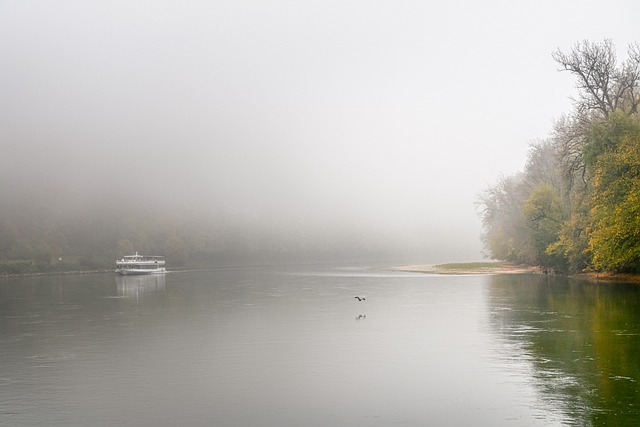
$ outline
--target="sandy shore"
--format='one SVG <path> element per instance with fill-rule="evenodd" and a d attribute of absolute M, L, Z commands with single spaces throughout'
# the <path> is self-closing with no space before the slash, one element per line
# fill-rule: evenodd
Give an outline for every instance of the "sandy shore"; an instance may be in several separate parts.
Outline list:
<path fill-rule="evenodd" d="M 541 273 L 540 268 L 522 265 L 518 265 L 506 262 L 480 262 L 478 263 L 458 263 L 431 265 L 412 265 L 392 267 L 393 271 L 413 272 L 417 273 L 440 274 L 458 275 L 459 274 L 471 274 L 475 275 L 482 274 L 522 274 Z"/>
<path fill-rule="evenodd" d="M 457 275 L 479 275 L 484 274 L 488 275 L 499 274 L 540 274 L 544 273 L 543 268 L 531 266 L 514 264 L 506 262 L 480 262 L 476 263 L 457 263 L 433 265 L 412 265 L 392 267 L 391 270 L 396 271 L 410 272 L 430 274 Z M 587 272 L 568 276 L 574 278 L 599 282 L 620 282 L 640 284 L 640 274 L 624 274 Z"/>

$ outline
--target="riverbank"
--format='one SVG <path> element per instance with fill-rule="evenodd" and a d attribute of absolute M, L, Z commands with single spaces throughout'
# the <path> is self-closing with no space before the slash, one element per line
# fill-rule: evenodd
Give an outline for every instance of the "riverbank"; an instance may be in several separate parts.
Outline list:
<path fill-rule="evenodd" d="M 629 283 L 640 284 L 640 274 L 620 273 L 608 273 L 588 272 L 586 273 L 581 273 L 571 276 L 572 277 L 602 282 L 620 282 Z"/>
<path fill-rule="evenodd" d="M 455 275 L 484 275 L 507 274 L 543 274 L 546 272 L 540 267 L 509 263 L 510 262 L 495 261 L 497 262 L 452 263 L 432 265 L 412 265 L 393 267 L 390 270 L 397 271 L 430 274 Z M 570 277 L 600 282 L 620 282 L 640 284 L 640 274 L 618 273 L 585 272 L 568 276 Z"/>
<path fill-rule="evenodd" d="M 390 271 L 430 274 L 453 275 L 486 275 L 509 274 L 545 274 L 544 270 L 540 267 L 517 264 L 501 261 L 489 262 L 454 263 L 438 264 L 421 264 L 389 267 Z M 604 282 L 623 282 L 640 284 L 640 274 L 587 272 L 568 276 L 581 279 Z M 52 276 L 114 273 L 114 269 L 96 269 L 92 270 L 58 271 L 15 273 L 0 273 L 0 279 L 34 276 Z M 182 270 L 182 268 L 176 268 L 171 271 Z"/>
<path fill-rule="evenodd" d="M 34 272 L 18 273 L 0 273 L 0 278 L 16 278 L 20 277 L 43 276 L 51 276 L 74 275 L 99 274 L 104 273 L 111 273 L 115 271 L 112 269 L 103 269 L 101 270 L 85 270 L 63 271 Z"/>
<path fill-rule="evenodd" d="M 494 262 L 451 263 L 432 265 L 412 265 L 392 267 L 392 271 L 412 272 L 430 274 L 457 275 L 502 274 L 536 274 L 544 272 L 538 267 L 515 264 L 507 262 L 497 261 Z"/>

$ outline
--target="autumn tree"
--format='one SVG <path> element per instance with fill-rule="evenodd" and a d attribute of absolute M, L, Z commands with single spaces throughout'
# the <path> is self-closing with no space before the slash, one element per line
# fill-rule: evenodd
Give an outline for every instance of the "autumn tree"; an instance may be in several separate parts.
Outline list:
<path fill-rule="evenodd" d="M 585 41 L 578 43 L 567 53 L 558 50 L 552 54 L 562 71 L 570 71 L 576 78 L 577 95 L 574 99 L 574 110 L 557 120 L 549 138 L 532 145 L 524 172 L 517 178 L 501 179 L 482 194 L 479 200 L 485 233 L 485 245 L 492 257 L 536 264 L 561 271 L 576 272 L 588 268 L 610 271 L 640 271 L 640 154 L 638 107 L 640 100 L 640 44 L 629 44 L 627 59 L 619 64 L 612 41 L 606 40 L 601 43 Z"/>
<path fill-rule="evenodd" d="M 523 211 L 525 218 L 528 222 L 530 238 L 535 249 L 536 264 L 561 270 L 564 270 L 564 264 L 560 258 L 556 259 L 552 259 L 554 254 L 547 252 L 547 248 L 553 243 L 558 240 L 558 235 L 563 219 L 562 209 L 560 198 L 554 188 L 550 184 L 544 183 L 540 183 L 532 192 L 523 205 Z"/>
<path fill-rule="evenodd" d="M 568 209 L 563 198 L 563 181 L 560 171 L 558 153 L 551 141 L 546 140 L 531 144 L 525 171 L 509 177 L 501 177 L 495 185 L 489 187 L 479 196 L 477 204 L 483 221 L 484 231 L 483 239 L 486 248 L 492 257 L 509 261 L 543 266 L 551 269 L 565 271 L 564 257 L 546 251 L 549 246 L 558 240 L 559 231 L 563 222 L 568 215 Z"/>
<path fill-rule="evenodd" d="M 591 216 L 593 230 L 588 243 L 593 254 L 593 265 L 596 270 L 623 272 L 640 272 L 640 123 L 637 116 L 633 117 L 620 112 L 611 115 L 606 126 L 598 127 L 595 138 L 599 139 L 603 150 L 594 162 L 594 191 Z"/>
<path fill-rule="evenodd" d="M 586 147 L 593 123 L 606 121 L 609 115 L 617 110 L 630 114 L 637 114 L 640 100 L 640 45 L 636 42 L 628 46 L 628 58 L 619 65 L 615 48 L 611 40 L 605 40 L 601 43 L 585 41 L 576 44 L 569 53 L 558 49 L 551 55 L 560 66 L 560 71 L 568 71 L 576 77 L 577 97 L 573 98 L 574 104 L 574 111 L 561 117 L 554 126 L 552 136 L 562 159 L 563 173 L 569 197 L 583 197 L 589 190 L 590 173 L 587 169 Z"/>
<path fill-rule="evenodd" d="M 483 240 L 485 247 L 492 258 L 505 260 L 513 262 L 534 264 L 536 260 L 526 220 L 522 208 L 528 193 L 524 190 L 522 173 L 511 176 L 501 176 L 495 185 L 490 186 L 479 196 L 476 204 L 482 219 L 484 229 Z"/>

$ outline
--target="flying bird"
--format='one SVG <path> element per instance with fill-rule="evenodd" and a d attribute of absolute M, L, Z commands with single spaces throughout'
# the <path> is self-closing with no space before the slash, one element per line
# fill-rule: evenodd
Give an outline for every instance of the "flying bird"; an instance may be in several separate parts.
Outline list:
<path fill-rule="evenodd" d="M 359 301 L 364 301 L 365 299 L 365 297 L 354 296 L 356 297 L 353 297 Z"/>

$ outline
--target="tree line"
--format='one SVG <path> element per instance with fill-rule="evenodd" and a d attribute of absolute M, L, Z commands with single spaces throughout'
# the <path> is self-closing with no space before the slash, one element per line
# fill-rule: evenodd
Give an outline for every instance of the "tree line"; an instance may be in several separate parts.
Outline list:
<path fill-rule="evenodd" d="M 65 199 L 64 194 L 54 194 L 48 189 L 47 194 L 26 192 L 20 195 L 0 194 L 0 274 L 17 274 L 42 272 L 114 269 L 116 259 L 136 251 L 142 254 L 166 256 L 168 268 L 185 267 L 205 267 L 251 263 L 295 262 L 344 260 L 356 256 L 372 258 L 385 256 L 385 248 L 371 240 L 363 230 L 357 230 L 347 224 L 327 230 L 307 224 L 290 222 L 277 224 L 258 218 L 223 209 L 176 206 L 153 200 L 137 201 L 105 194 L 98 194 L 80 202 L 74 195 L 72 203 Z"/>
<path fill-rule="evenodd" d="M 179 221 L 167 215 L 156 215 L 154 210 L 128 204 L 124 207 L 110 204 L 108 200 L 90 200 L 84 208 L 65 209 L 46 197 L 40 198 L 30 195 L 20 199 L 12 198 L 0 211 L 0 273 L 23 273 L 74 270 L 89 270 L 113 268 L 116 258 L 136 252 L 169 256 L 174 266 L 186 265 L 188 249 L 197 244 L 189 240 L 197 225 L 191 221 Z M 216 236 L 210 228 L 205 228 L 199 238 L 202 242 L 198 256 L 205 257 L 208 251 L 214 253 L 220 250 L 221 244 L 217 243 Z"/>
<path fill-rule="evenodd" d="M 524 170 L 509 176 L 502 176 L 479 195 L 477 203 L 483 226 L 483 243 L 491 258 L 540 266 L 548 270 L 563 273 L 590 271 L 625 273 L 640 273 L 640 120 L 638 109 L 640 102 L 640 45 L 636 42 L 628 46 L 626 60 L 618 61 L 615 48 L 611 40 L 600 42 L 583 41 L 578 43 L 568 52 L 558 50 L 551 54 L 561 70 L 573 74 L 578 95 L 573 98 L 573 109 L 556 120 L 548 137 L 532 144 Z"/>

